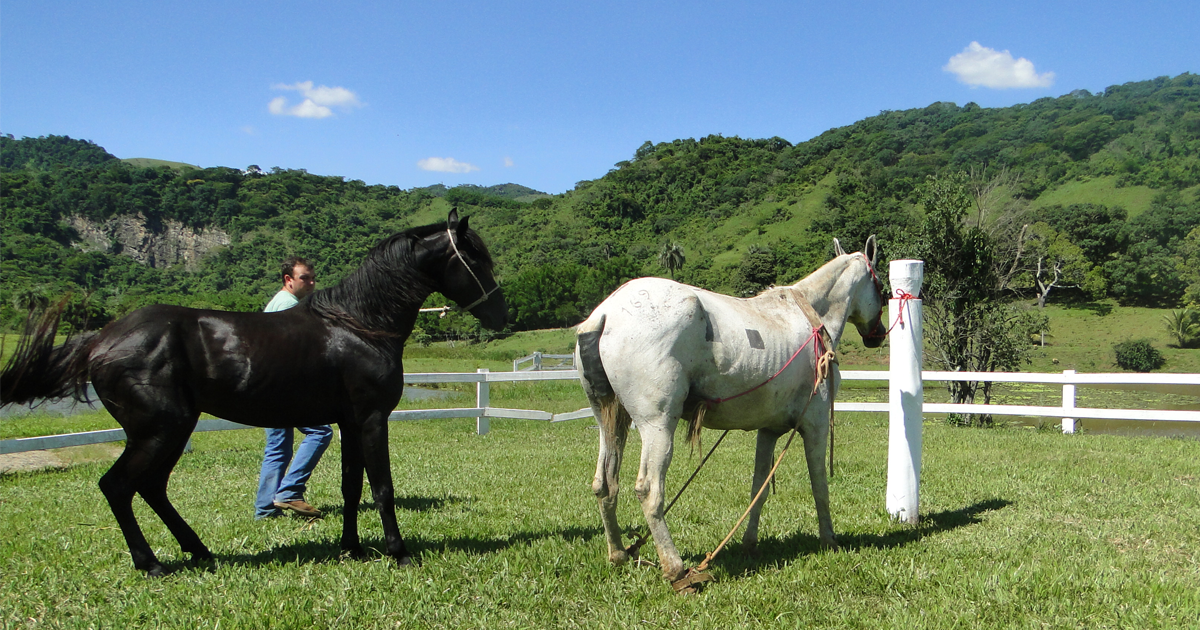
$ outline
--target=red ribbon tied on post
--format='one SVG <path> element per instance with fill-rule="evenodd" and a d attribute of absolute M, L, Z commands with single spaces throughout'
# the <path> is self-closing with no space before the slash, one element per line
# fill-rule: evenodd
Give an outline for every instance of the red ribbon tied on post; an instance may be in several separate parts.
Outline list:
<path fill-rule="evenodd" d="M 888 330 L 885 336 L 891 333 L 892 329 L 894 329 L 896 325 L 900 325 L 904 323 L 904 311 L 908 301 L 918 299 L 917 297 L 901 289 L 895 289 L 895 299 L 899 300 L 898 309 L 898 315 L 897 320 Z"/>

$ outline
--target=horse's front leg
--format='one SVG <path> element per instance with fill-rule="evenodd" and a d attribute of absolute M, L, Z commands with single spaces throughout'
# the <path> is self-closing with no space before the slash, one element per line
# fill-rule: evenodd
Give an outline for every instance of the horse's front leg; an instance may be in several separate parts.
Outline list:
<path fill-rule="evenodd" d="M 387 419 L 390 411 L 372 411 L 363 422 L 363 449 L 364 461 L 374 500 L 381 516 L 385 539 L 386 553 L 402 565 L 412 564 L 412 559 L 399 532 L 395 513 L 394 492 L 389 460 Z"/>
<path fill-rule="evenodd" d="M 656 547 L 663 576 L 669 581 L 673 582 L 684 576 L 685 570 L 664 518 L 664 494 L 666 473 L 672 459 L 674 431 L 678 421 L 661 418 L 652 426 L 638 426 L 643 444 L 638 476 L 635 488 Z"/>
<path fill-rule="evenodd" d="M 342 423 L 339 427 L 341 436 L 342 470 L 341 486 L 344 504 L 343 517 L 343 529 L 341 545 L 342 550 L 359 559 L 367 556 L 361 545 L 357 528 L 359 507 L 361 499 L 364 469 L 361 426 Z"/>
<path fill-rule="evenodd" d="M 780 435 L 765 429 L 760 429 L 757 433 L 755 461 L 751 493 L 752 501 L 764 484 L 773 464 L 775 448 Z M 757 547 L 759 525 L 761 512 L 769 493 L 763 493 L 759 500 L 753 504 L 750 510 L 742 540 L 747 552 L 754 553 Z"/>
<path fill-rule="evenodd" d="M 834 550 L 838 548 L 830 514 L 826 459 L 829 431 L 829 394 L 827 389 L 825 397 L 814 397 L 804 415 L 801 426 L 811 487 L 819 522 L 819 540 L 823 548 Z"/>

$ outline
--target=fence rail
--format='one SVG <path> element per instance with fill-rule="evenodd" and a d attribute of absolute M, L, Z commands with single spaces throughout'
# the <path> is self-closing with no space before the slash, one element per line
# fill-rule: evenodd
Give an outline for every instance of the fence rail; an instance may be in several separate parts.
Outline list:
<path fill-rule="evenodd" d="M 1065 431 L 1073 430 L 1073 420 L 1078 418 L 1200 422 L 1200 411 L 1085 408 L 1074 407 L 1076 387 L 1143 390 L 1200 397 L 1200 374 L 1138 374 L 1102 373 L 1080 374 L 1069 371 L 1059 373 L 952 372 L 922 371 L 922 381 L 981 381 L 1061 385 L 1064 389 L 1062 406 L 1044 406 L 981 404 L 924 403 L 923 413 L 982 413 L 986 414 L 1062 418 Z M 405 383 L 413 385 L 443 383 L 476 383 L 477 404 L 473 407 L 462 408 L 392 411 L 389 421 L 404 421 L 430 419 L 477 418 L 477 433 L 488 433 L 490 419 L 524 419 L 557 422 L 593 417 L 590 407 L 558 415 L 546 411 L 497 408 L 489 405 L 491 383 L 579 379 L 577 370 L 494 372 L 482 370 L 474 373 L 405 373 Z M 0 454 L 4 454 L 121 441 L 126 438 L 122 428 L 79 433 L 0 440 Z M 835 402 L 835 410 L 843 412 L 889 412 L 890 402 Z M 845 370 L 840 373 L 844 381 L 889 381 L 889 371 Z M 198 421 L 196 432 L 244 429 L 255 427 L 218 419 Z"/>

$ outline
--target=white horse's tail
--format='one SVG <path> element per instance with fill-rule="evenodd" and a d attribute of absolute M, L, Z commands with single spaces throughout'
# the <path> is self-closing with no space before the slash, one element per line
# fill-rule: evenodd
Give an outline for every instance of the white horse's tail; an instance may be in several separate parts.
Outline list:
<path fill-rule="evenodd" d="M 606 317 L 602 313 L 598 316 L 594 315 L 577 326 L 576 360 L 580 370 L 581 380 L 585 393 L 594 406 L 599 408 L 599 423 L 607 442 L 611 448 L 622 448 L 626 440 L 631 422 L 631 418 L 615 393 L 604 369 L 599 350 L 599 342 L 603 333 Z"/>

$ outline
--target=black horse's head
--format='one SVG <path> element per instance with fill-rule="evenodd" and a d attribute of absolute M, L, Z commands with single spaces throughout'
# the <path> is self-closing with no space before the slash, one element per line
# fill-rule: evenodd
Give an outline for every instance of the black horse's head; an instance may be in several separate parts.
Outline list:
<path fill-rule="evenodd" d="M 862 251 L 852 255 L 861 256 L 864 263 L 863 275 L 854 285 L 848 316 L 848 320 L 854 324 L 860 335 L 866 348 L 875 348 L 881 346 L 886 336 L 886 328 L 882 321 L 882 309 L 885 302 L 882 283 L 875 272 L 875 267 L 878 250 L 874 234 L 867 239 Z M 835 238 L 835 248 L 838 255 L 847 255 Z"/>
<path fill-rule="evenodd" d="M 482 240 L 468 225 L 468 217 L 459 218 L 457 210 L 450 210 L 442 243 L 444 247 L 441 266 L 440 292 L 476 317 L 484 327 L 493 330 L 500 330 L 506 325 L 508 309 L 501 290 L 492 273 L 493 265 L 489 252 Z"/>

